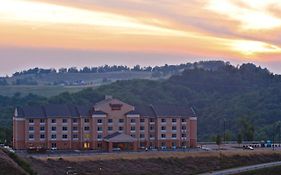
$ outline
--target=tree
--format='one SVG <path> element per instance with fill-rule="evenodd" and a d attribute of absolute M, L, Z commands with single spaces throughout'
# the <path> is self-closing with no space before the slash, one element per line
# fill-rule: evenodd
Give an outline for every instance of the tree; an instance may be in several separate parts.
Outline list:
<path fill-rule="evenodd" d="M 240 132 L 237 136 L 237 142 L 239 145 L 239 147 L 242 142 L 243 138 L 242 139 L 242 134 Z"/>
<path fill-rule="evenodd" d="M 220 149 L 220 146 L 222 142 L 221 136 L 219 135 L 217 135 L 216 138 L 216 143 Z"/>

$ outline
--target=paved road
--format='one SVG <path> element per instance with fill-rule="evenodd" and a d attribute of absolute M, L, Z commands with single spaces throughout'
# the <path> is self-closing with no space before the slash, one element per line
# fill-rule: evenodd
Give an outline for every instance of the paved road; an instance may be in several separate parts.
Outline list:
<path fill-rule="evenodd" d="M 209 173 L 199 174 L 202 175 L 231 175 L 249 171 L 261 169 L 277 166 L 281 166 L 281 161 L 277 162 L 267 163 L 255 165 L 242 167 L 229 169 L 225 170 L 218 171 Z"/>

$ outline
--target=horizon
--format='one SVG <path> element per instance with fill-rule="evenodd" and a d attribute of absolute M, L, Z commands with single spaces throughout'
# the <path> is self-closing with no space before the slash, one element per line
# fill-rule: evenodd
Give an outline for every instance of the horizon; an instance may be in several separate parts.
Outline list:
<path fill-rule="evenodd" d="M 281 73 L 281 61 L 279 57 L 281 53 L 281 42 L 280 38 L 281 22 L 281 17 L 278 13 L 281 9 L 281 2 L 277 0 L 262 1 L 230 0 L 223 1 L 215 0 L 191 0 L 187 1 L 181 0 L 172 1 L 164 0 L 154 2 L 146 0 L 125 0 L 118 2 L 111 0 L 102 1 L 94 0 L 63 0 L 58 2 L 53 0 L 0 0 L 1 5 L 0 30 L 1 39 L 0 44 L 0 75 L 10 75 L 15 72 L 35 67 L 49 68 L 70 67 L 74 66 L 79 67 L 90 65 L 97 66 L 118 64 L 132 66 L 138 64 L 144 66 L 151 66 L 169 64 L 177 64 L 205 60 L 217 60 L 228 61 L 235 65 L 248 62 L 268 68 L 273 73 Z"/>

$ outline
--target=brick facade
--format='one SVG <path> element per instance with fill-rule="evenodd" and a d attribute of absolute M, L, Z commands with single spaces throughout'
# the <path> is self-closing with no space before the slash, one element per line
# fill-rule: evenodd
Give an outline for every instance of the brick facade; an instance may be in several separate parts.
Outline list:
<path fill-rule="evenodd" d="M 139 108 L 125 103 L 116 99 L 108 98 L 96 104 L 86 112 L 81 111 L 81 108 L 71 106 L 57 107 L 56 113 L 48 110 L 52 110 L 52 108 L 42 107 L 42 112 L 36 108 L 16 108 L 13 120 L 13 143 L 14 149 L 28 149 L 34 147 L 38 147 L 46 149 L 75 150 L 87 149 L 102 150 L 112 150 L 116 146 L 132 150 L 151 148 L 165 149 L 187 147 L 196 147 L 197 143 L 197 118 L 193 113 L 186 109 L 171 109 L 171 112 L 164 108 L 151 106 L 144 108 Z M 105 138 L 117 132 L 126 136 L 126 139 L 136 139 L 129 143 L 123 143 L 125 140 L 118 143 L 106 142 Z M 59 109 L 72 111 L 71 112 L 61 111 Z"/>

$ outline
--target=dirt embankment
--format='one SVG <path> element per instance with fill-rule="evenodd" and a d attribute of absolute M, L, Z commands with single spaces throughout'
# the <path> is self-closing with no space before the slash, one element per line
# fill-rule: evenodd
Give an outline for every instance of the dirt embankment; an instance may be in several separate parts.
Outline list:
<path fill-rule="evenodd" d="M 20 167 L 5 153 L 0 149 L 0 175 L 26 175 L 25 171 Z"/>
<path fill-rule="evenodd" d="M 143 154 L 140 154 L 140 159 L 138 154 L 132 155 L 128 158 L 118 159 L 114 158 L 110 160 L 107 154 L 104 160 L 101 155 L 92 155 L 93 158 L 86 156 L 84 162 L 82 157 L 72 157 L 45 159 L 40 159 L 28 158 L 28 160 L 34 169 L 36 171 L 41 175 L 60 175 L 65 174 L 67 170 L 71 169 L 71 172 L 76 172 L 80 175 L 153 175 L 187 175 L 223 169 L 241 166 L 277 161 L 281 161 L 281 153 L 265 152 L 259 153 L 219 153 L 189 154 L 179 154 L 180 156 L 175 155 L 170 157 L 166 156 L 143 158 Z"/>

